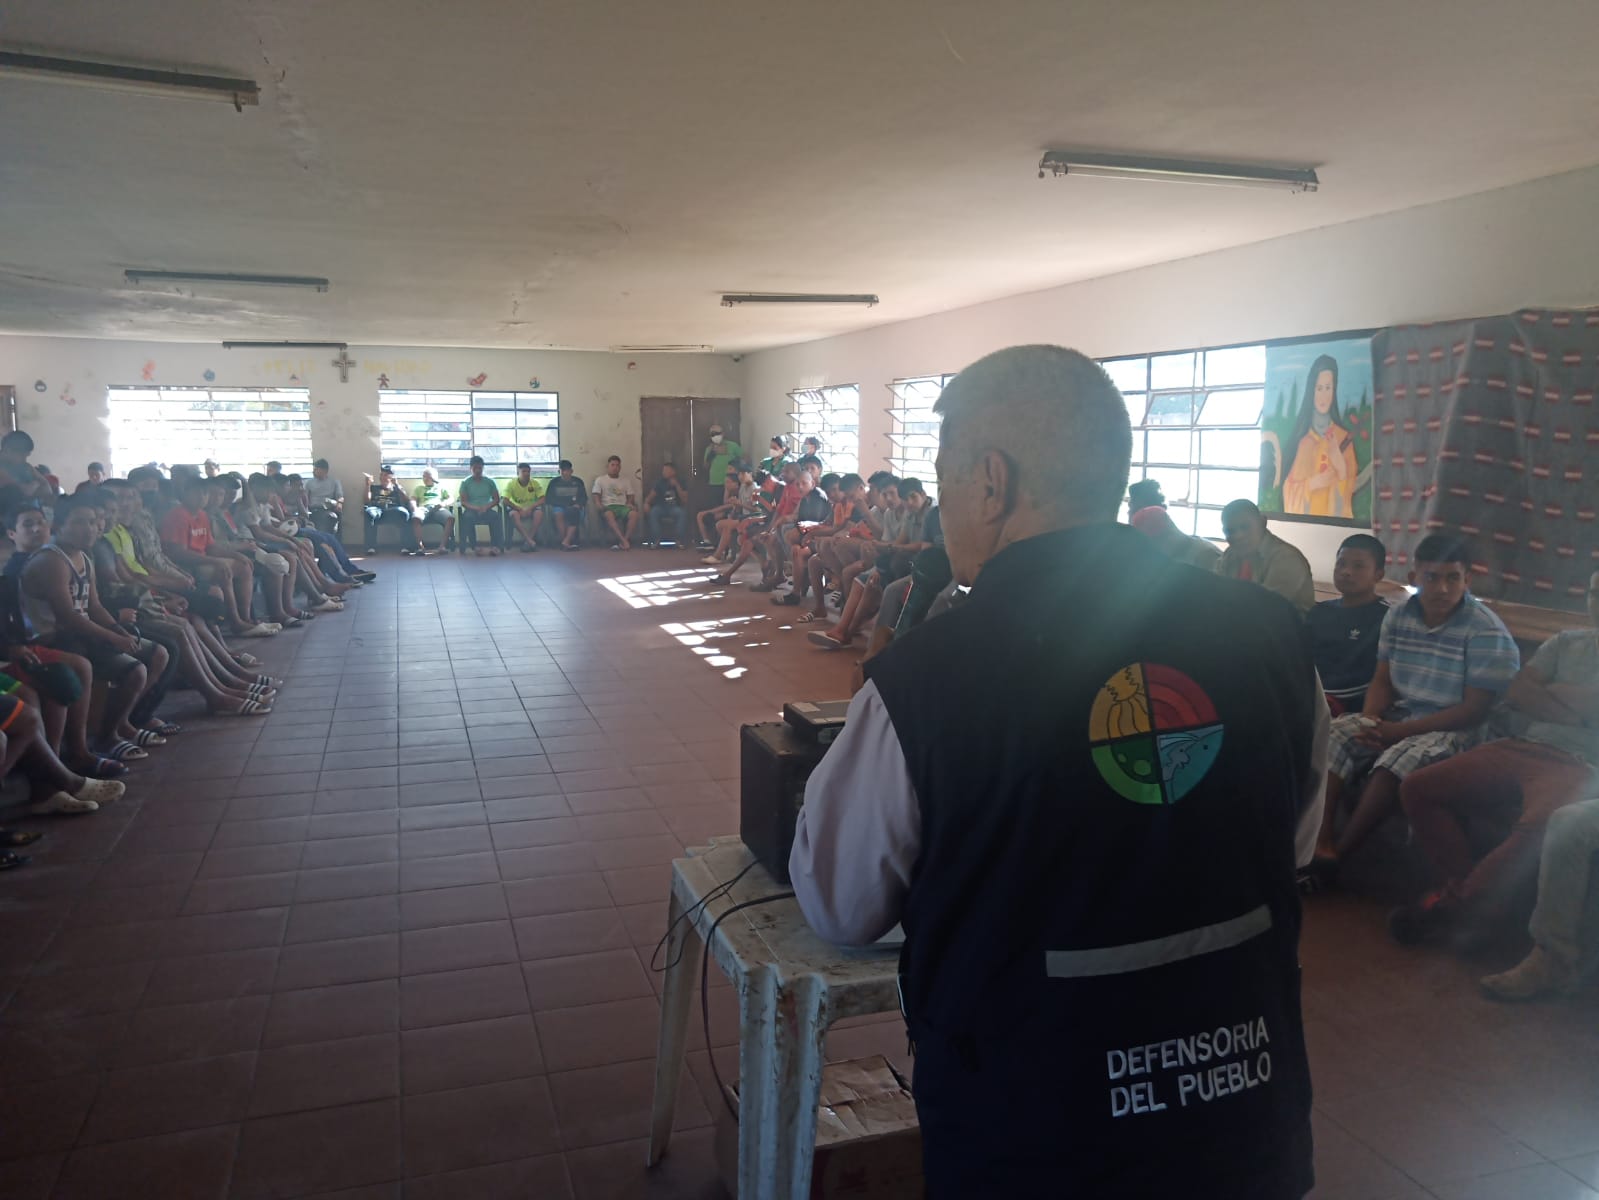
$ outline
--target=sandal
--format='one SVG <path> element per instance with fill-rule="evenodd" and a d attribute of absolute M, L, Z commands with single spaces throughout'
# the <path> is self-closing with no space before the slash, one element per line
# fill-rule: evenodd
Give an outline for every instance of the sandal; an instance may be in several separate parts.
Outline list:
<path fill-rule="evenodd" d="M 264 674 L 258 674 L 253 681 L 253 684 L 264 687 L 274 687 L 279 685 L 282 681 Z"/>
<path fill-rule="evenodd" d="M 213 710 L 213 715 L 225 716 L 265 715 L 272 711 L 271 706 L 254 699 L 247 699 L 240 702 L 239 708 L 231 709 L 219 709 Z"/>
<path fill-rule="evenodd" d="M 237 664 L 247 669 L 259 667 L 262 661 L 249 653 L 235 652 L 232 656 Z"/>
<path fill-rule="evenodd" d="M 86 760 L 79 760 L 66 764 L 73 772 L 93 778 L 115 778 L 128 774 L 129 768 L 124 764 L 114 759 L 96 755 Z"/>
<path fill-rule="evenodd" d="M 168 737 L 181 733 L 183 728 L 175 723 L 158 719 L 152 719 L 151 724 L 147 727 L 155 732 Z"/>
<path fill-rule="evenodd" d="M 22 847 L 33 844 L 43 838 L 44 833 L 36 831 L 22 831 L 0 828 L 0 846 L 17 847 Z"/>
<path fill-rule="evenodd" d="M 148 753 L 133 742 L 124 739 L 120 739 L 107 749 L 105 756 L 123 763 L 141 760 L 148 758 Z"/>
<path fill-rule="evenodd" d="M 817 615 L 813 610 L 808 610 L 795 617 L 795 624 L 805 624 L 828 619 L 826 615 Z"/>
<path fill-rule="evenodd" d="M 838 650 L 845 649 L 849 643 L 835 637 L 830 632 L 814 631 L 807 634 L 808 640 L 814 645 L 827 650 Z"/>
<path fill-rule="evenodd" d="M 277 694 L 275 689 L 259 685 L 250 685 L 244 690 L 248 699 L 261 701 L 275 698 Z"/>
<path fill-rule="evenodd" d="M 0 852 L 0 871 L 9 870 L 26 865 L 31 861 L 30 856 L 17 854 L 9 851 Z"/>
<path fill-rule="evenodd" d="M 132 741 L 137 745 L 143 747 L 166 745 L 166 738 L 156 731 L 149 729 L 137 729 Z"/>

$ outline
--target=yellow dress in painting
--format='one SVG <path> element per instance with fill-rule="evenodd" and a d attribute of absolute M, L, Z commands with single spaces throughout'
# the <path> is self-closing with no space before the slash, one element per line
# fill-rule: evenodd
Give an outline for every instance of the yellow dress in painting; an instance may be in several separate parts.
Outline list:
<path fill-rule="evenodd" d="M 1299 443 L 1290 472 L 1283 489 L 1283 511 L 1290 514 L 1340 518 L 1353 517 L 1353 494 L 1358 471 L 1353 440 L 1349 432 L 1336 423 L 1332 423 L 1323 435 L 1312 430 L 1306 433 Z"/>

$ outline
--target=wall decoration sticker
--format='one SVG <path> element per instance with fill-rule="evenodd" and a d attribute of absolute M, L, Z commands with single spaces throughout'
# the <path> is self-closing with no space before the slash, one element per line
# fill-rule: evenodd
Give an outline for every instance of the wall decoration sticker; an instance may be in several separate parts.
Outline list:
<path fill-rule="evenodd" d="M 216 374 L 214 370 L 208 368 L 203 372 L 202 377 L 205 382 L 209 383 L 214 381 L 216 377 Z"/>
<path fill-rule="evenodd" d="M 387 373 L 380 373 L 378 377 L 378 384 L 380 388 L 385 389 L 390 388 L 390 379 Z"/>
<path fill-rule="evenodd" d="M 467 380 L 469 386 L 474 388 L 481 387 L 486 381 L 488 377 L 486 372 L 481 372 L 475 376 L 471 377 Z"/>
<path fill-rule="evenodd" d="M 39 393 L 43 393 L 48 390 L 48 385 L 43 379 L 37 379 L 34 384 L 34 390 Z"/>
<path fill-rule="evenodd" d="M 153 381 L 156 369 L 156 364 L 154 360 L 146 360 L 143 366 L 141 373 L 142 379 L 147 382 Z"/>

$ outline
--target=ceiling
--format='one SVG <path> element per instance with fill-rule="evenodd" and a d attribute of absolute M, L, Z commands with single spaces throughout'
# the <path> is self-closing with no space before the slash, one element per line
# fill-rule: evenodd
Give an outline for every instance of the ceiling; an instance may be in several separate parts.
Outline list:
<path fill-rule="evenodd" d="M 1599 162 L 1599 8 L 1590 0 L 1343 0 L 1335 5 L 1289 0 L 816 0 L 778 5 L 747 0 L 337 0 L 12 0 L 0 10 L 0 45 L 255 77 L 264 93 L 253 110 L 0 77 L 0 331 L 177 340 L 313 338 L 371 344 L 605 348 L 623 344 L 708 344 L 729 353 L 800 341 L 1520 182 Z M 1313 195 L 1036 176 L 1040 151 L 1065 146 L 1318 166 L 1323 190 Z M 331 291 L 126 286 L 126 267 L 327 275 Z M 875 309 L 720 307 L 722 291 L 878 292 Z"/>

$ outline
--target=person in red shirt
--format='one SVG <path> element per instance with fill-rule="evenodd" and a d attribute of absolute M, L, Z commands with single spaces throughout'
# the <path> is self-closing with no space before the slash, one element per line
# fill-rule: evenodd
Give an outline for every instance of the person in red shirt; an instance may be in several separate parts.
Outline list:
<path fill-rule="evenodd" d="M 239 555 L 214 543 L 209 516 L 204 509 L 208 482 L 198 477 L 189 477 L 180 488 L 181 503 L 169 510 L 161 522 L 162 547 L 169 558 L 198 577 L 219 585 L 227 608 L 227 619 L 237 636 L 264 637 L 278 632 L 279 627 L 255 622 L 249 618 L 254 582 L 251 562 Z"/>

